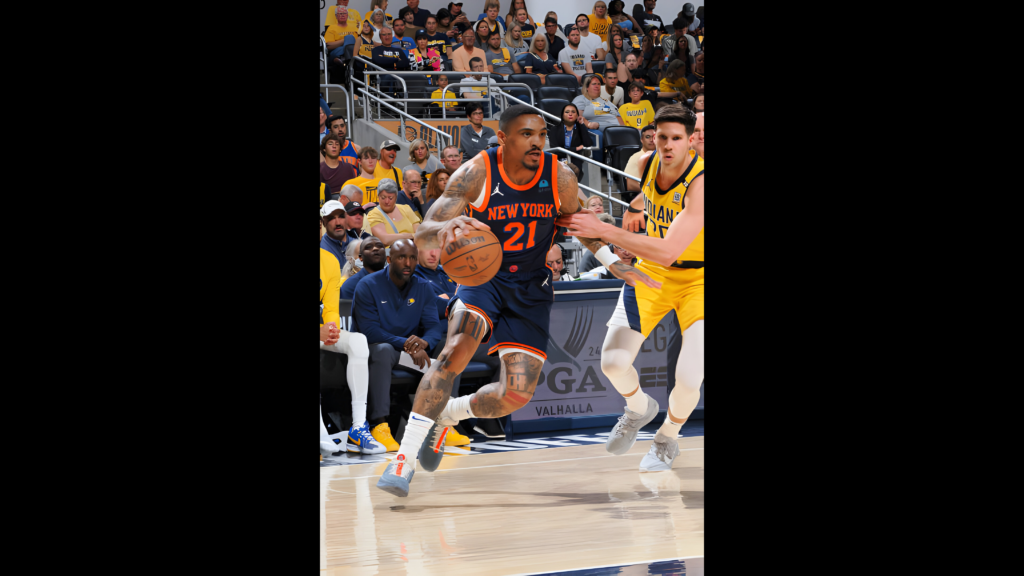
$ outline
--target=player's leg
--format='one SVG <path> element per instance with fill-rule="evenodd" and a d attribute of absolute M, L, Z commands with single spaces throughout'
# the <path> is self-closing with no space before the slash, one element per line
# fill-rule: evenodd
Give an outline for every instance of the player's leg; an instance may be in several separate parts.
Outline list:
<path fill-rule="evenodd" d="M 341 331 L 338 342 L 334 345 L 336 349 L 347 356 L 346 378 L 351 394 L 352 417 L 353 423 L 348 435 L 346 448 L 350 452 L 356 452 L 364 454 L 379 454 L 387 452 L 387 448 L 372 437 L 366 417 L 367 400 L 369 384 L 369 373 L 368 362 L 370 354 L 366 338 L 363 334 Z"/>
<path fill-rule="evenodd" d="M 376 486 L 398 497 L 407 497 L 410 482 L 415 470 L 415 462 L 419 454 L 422 466 L 434 471 L 442 458 L 445 429 L 444 425 L 435 426 L 435 420 L 450 397 L 451 388 L 456 378 L 465 368 L 482 340 L 489 332 L 489 323 L 482 313 L 469 309 L 460 301 L 456 301 L 450 308 L 454 313 L 449 322 L 449 335 L 443 351 L 422 377 L 414 399 L 413 408 L 406 425 L 404 436 L 395 459 L 387 468 Z M 426 458 L 423 449 L 428 435 L 441 437 L 431 439 L 431 446 L 438 444 L 439 450 L 426 450 L 434 458 Z"/>
<path fill-rule="evenodd" d="M 646 337 L 657 323 L 671 308 L 661 291 L 653 290 L 641 284 L 636 287 L 623 286 L 618 304 L 607 325 L 608 329 L 601 353 L 601 366 L 603 372 L 616 389 L 626 400 L 627 405 L 622 416 L 613 428 L 606 442 L 606 451 L 615 454 L 624 454 L 634 445 L 640 428 L 650 423 L 656 416 L 660 408 L 657 402 L 641 390 L 638 374 L 633 363 Z"/>
<path fill-rule="evenodd" d="M 679 454 L 679 444 L 676 439 L 679 435 L 679 430 L 693 411 L 700 399 L 700 385 L 705 377 L 705 368 L 703 362 L 705 332 L 703 328 L 703 278 L 701 273 L 700 284 L 691 286 L 686 289 L 676 312 L 679 319 L 679 325 L 687 327 L 683 332 L 683 342 L 679 352 L 679 361 L 675 364 L 676 386 L 669 397 L 669 412 L 663 424 L 657 431 L 649 451 L 640 462 L 640 471 L 656 471 L 672 469 L 672 463 Z"/>
<path fill-rule="evenodd" d="M 525 406 L 532 398 L 539 380 L 544 361 L 538 354 L 518 348 L 502 348 L 499 353 L 502 362 L 499 382 L 489 384 L 482 387 L 473 394 L 453 400 L 449 405 L 448 413 L 453 420 L 458 421 L 468 418 L 498 418 L 511 413 Z"/>

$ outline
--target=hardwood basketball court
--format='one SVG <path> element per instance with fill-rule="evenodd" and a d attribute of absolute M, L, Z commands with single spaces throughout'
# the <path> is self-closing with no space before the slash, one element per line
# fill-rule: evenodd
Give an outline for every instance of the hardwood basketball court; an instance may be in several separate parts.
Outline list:
<path fill-rule="evenodd" d="M 499 575 L 532 574 L 686 559 L 687 567 L 672 574 L 703 575 L 704 535 L 704 436 L 678 438 L 681 451 L 670 472 L 640 473 L 637 466 L 651 444 L 650 434 L 642 434 L 630 452 L 619 457 L 607 453 L 603 444 L 472 455 L 447 454 L 436 472 L 416 471 L 408 498 L 397 498 L 374 487 L 387 462 L 325 467 L 320 469 L 320 574 L 355 575 L 399 574 L 418 575 Z M 607 573 L 648 574 L 648 570 L 630 567 Z"/>

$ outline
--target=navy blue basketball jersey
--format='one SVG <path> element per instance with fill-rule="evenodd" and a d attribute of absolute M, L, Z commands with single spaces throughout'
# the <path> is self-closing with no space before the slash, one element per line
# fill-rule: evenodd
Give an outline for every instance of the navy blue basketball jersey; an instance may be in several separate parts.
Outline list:
<path fill-rule="evenodd" d="M 530 272 L 545 268 L 547 254 L 553 243 L 556 230 L 555 220 L 560 209 L 560 203 L 557 186 L 556 158 L 550 154 L 542 153 L 539 168 L 533 180 L 524 186 L 513 185 L 504 173 L 501 162 L 503 146 L 481 152 L 489 157 L 486 184 L 477 206 L 469 205 L 469 215 L 487 224 L 501 243 L 503 248 L 502 271 L 515 273 Z"/>

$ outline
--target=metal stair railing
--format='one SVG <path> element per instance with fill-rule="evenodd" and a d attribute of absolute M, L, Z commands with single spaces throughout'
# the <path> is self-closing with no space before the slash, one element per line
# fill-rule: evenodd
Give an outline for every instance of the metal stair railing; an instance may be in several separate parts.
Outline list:
<path fill-rule="evenodd" d="M 423 126 L 439 135 L 439 141 L 438 150 L 445 148 L 440 144 L 444 138 L 448 145 L 453 145 L 454 139 L 452 136 L 416 118 L 381 100 L 364 89 L 360 88 L 359 90 L 368 101 L 376 101 L 378 105 L 384 106 L 399 114 L 401 123 L 400 128 L 402 135 L 401 140 L 405 142 L 405 117 Z"/>

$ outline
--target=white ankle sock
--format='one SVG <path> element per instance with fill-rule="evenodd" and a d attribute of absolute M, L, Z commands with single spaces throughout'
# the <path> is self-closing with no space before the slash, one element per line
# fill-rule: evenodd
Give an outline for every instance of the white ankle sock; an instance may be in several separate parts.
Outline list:
<path fill-rule="evenodd" d="M 433 420 L 414 412 L 411 412 L 405 428 L 403 439 L 397 454 L 404 455 L 407 462 L 415 462 L 420 449 L 428 434 L 435 424 Z"/>
<path fill-rule="evenodd" d="M 658 429 L 658 433 L 672 439 L 677 438 L 681 428 L 685 421 L 678 423 L 673 422 L 671 416 L 667 415 L 665 420 L 661 427 Z"/>
<path fill-rule="evenodd" d="M 449 399 L 446 409 L 447 417 L 457 422 L 471 418 L 476 418 L 471 409 L 471 400 L 473 395 L 469 395 L 456 398 Z"/>
<path fill-rule="evenodd" d="M 363 425 L 366 421 L 366 399 L 361 400 L 353 400 L 352 403 L 353 428 L 357 428 Z"/>
<path fill-rule="evenodd" d="M 628 409 L 639 414 L 644 414 L 648 408 L 648 397 L 638 386 L 636 393 L 626 399 Z"/>

